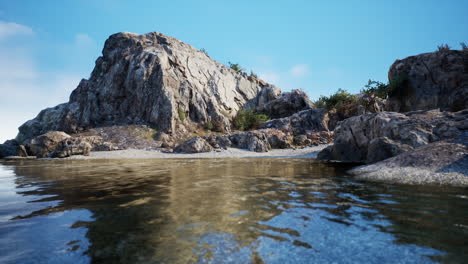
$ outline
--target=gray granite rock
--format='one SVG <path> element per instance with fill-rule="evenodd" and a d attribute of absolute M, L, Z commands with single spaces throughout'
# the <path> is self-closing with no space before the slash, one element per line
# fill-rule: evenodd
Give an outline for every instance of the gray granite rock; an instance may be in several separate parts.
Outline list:
<path fill-rule="evenodd" d="M 458 111 L 468 108 L 468 51 L 454 50 L 446 50 L 412 56 L 394 62 L 389 71 L 389 80 L 398 83 L 395 90 L 391 94 L 387 102 L 387 109 L 391 111 L 404 112 L 419 110 L 426 110 L 438 108 L 450 111 Z"/>
<path fill-rule="evenodd" d="M 102 54 L 98 59 L 89 79 L 83 79 L 72 93 L 69 102 L 41 111 L 37 117 L 20 126 L 17 138 L 20 144 L 24 144 L 34 137 L 50 131 L 63 131 L 69 133 L 76 133 L 93 127 L 120 124 L 146 124 L 166 133 L 181 131 L 177 126 L 179 124 L 188 126 L 192 123 L 203 124 L 209 121 L 215 121 L 226 131 L 230 131 L 230 121 L 239 109 L 243 108 L 246 103 L 254 99 L 268 84 L 244 73 L 238 72 L 212 59 L 204 53 L 187 44 L 159 33 L 150 33 L 142 35 L 124 32 L 111 35 L 106 41 Z M 256 107 L 259 103 L 263 104 L 275 98 L 274 92 L 265 91 L 264 96 L 251 104 Z"/>

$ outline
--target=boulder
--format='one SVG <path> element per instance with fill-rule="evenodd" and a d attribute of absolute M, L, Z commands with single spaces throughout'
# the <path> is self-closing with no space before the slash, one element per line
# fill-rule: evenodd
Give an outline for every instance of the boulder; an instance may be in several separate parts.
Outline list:
<path fill-rule="evenodd" d="M 431 125 L 423 120 L 416 118 L 411 118 L 403 114 L 391 112 L 380 112 L 382 113 L 369 114 L 348 118 L 340 123 L 335 130 L 334 143 L 330 149 L 324 150 L 326 153 L 317 156 L 321 157 L 327 157 L 336 160 L 351 162 L 373 162 L 390 157 L 406 149 L 415 148 L 426 144 L 435 139 Z M 378 153 L 369 153 L 377 148 L 385 146 L 386 147 Z M 375 138 L 375 142 L 371 143 Z"/>
<path fill-rule="evenodd" d="M 255 110 L 258 112 L 265 114 L 272 118 L 278 118 L 287 117 L 301 111 L 313 108 L 314 106 L 312 102 L 304 91 L 298 90 L 292 90 L 294 91 L 284 93 L 280 96 L 274 99 L 272 99 L 273 96 L 268 97 L 269 101 L 268 100 L 264 100 L 259 103 Z"/>
<path fill-rule="evenodd" d="M 75 136 L 73 137 L 61 131 L 52 131 L 36 137 L 29 142 L 26 147 L 29 153 L 40 158 L 61 158 L 68 157 L 72 155 L 89 155 L 90 151 L 95 147 L 100 148 L 104 143 L 102 142 L 102 138 L 95 136 Z"/>
<path fill-rule="evenodd" d="M 267 136 L 261 131 L 248 131 L 246 132 L 242 132 L 229 135 L 229 139 L 232 143 L 232 146 L 237 148 L 246 149 L 257 152 L 268 152 L 271 148 L 270 144 L 269 144 Z"/>
<path fill-rule="evenodd" d="M 61 131 L 72 134 L 80 132 L 96 127 L 118 125 L 144 124 L 169 134 L 176 131 L 179 124 L 191 127 L 191 123 L 204 124 L 215 120 L 220 130 L 230 131 L 230 122 L 233 116 L 249 102 L 253 109 L 258 103 L 265 104 L 276 96 L 273 88 L 266 89 L 260 98 L 256 98 L 265 86 L 269 85 L 254 77 L 234 70 L 212 59 L 205 53 L 185 43 L 159 33 L 137 34 L 124 32 L 112 35 L 106 40 L 102 54 L 97 60 L 89 79 L 83 79 L 72 93 L 69 102 L 41 111 L 37 117 L 20 126 L 17 138 L 20 144 L 24 144 L 34 137 L 50 131 Z"/>
<path fill-rule="evenodd" d="M 18 142 L 15 140 L 8 140 L 3 143 L 5 144 L 0 144 L 0 158 L 2 158 L 10 156 L 14 156 L 17 154 L 19 146 Z"/>
<path fill-rule="evenodd" d="M 54 157 L 63 158 L 68 157 L 74 155 L 83 155 L 88 156 L 92 148 L 92 146 L 86 138 L 75 138 L 71 137 L 62 141 L 58 146 L 55 152 L 50 155 L 50 157 Z"/>
<path fill-rule="evenodd" d="M 438 108 L 449 111 L 458 111 L 468 108 L 468 66 L 468 51 L 464 50 L 445 50 L 408 57 L 404 59 L 395 61 L 390 68 L 388 76 L 390 81 L 394 83 L 394 90 L 388 99 L 386 108 L 390 111 L 405 112 L 420 110 L 425 110 Z"/>
<path fill-rule="evenodd" d="M 295 135 L 299 135 L 314 131 L 316 132 L 321 131 L 328 131 L 328 120 L 329 122 L 328 114 L 326 109 L 318 108 L 301 111 L 292 115 L 292 116 L 283 118 L 270 120 L 261 125 L 261 128 L 273 128 L 278 129 L 284 131 L 288 131 Z"/>
<path fill-rule="evenodd" d="M 374 163 L 385 159 L 389 157 L 392 157 L 404 152 L 409 151 L 415 149 L 411 146 L 406 144 L 402 144 L 396 141 L 390 139 L 386 137 L 381 137 L 370 140 L 369 145 L 368 144 L 366 163 Z"/>
<path fill-rule="evenodd" d="M 229 135 L 212 135 L 203 137 L 213 148 L 218 149 L 227 149 L 227 148 L 232 146 L 232 143 L 229 138 Z"/>
<path fill-rule="evenodd" d="M 56 131 L 52 131 L 36 137 L 26 146 L 31 154 L 40 158 L 44 158 L 53 157 L 58 150 L 62 148 L 61 142 L 72 137 L 64 132 Z"/>
<path fill-rule="evenodd" d="M 182 143 L 174 149 L 174 152 L 179 153 L 194 153 L 209 152 L 213 150 L 213 147 L 204 139 L 200 137 L 194 137 Z"/>

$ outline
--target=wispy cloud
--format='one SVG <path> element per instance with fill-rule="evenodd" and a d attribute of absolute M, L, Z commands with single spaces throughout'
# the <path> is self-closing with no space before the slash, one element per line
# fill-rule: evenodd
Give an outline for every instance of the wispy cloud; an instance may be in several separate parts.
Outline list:
<path fill-rule="evenodd" d="M 95 43 L 93 39 L 87 34 L 83 33 L 79 33 L 75 35 L 75 45 L 79 47 L 88 47 L 94 45 L 95 45 Z"/>
<path fill-rule="evenodd" d="M 35 40 L 33 31 L 28 27 L 14 23 L 10 23 L 0 22 L 0 37 L 3 41 L 0 42 L 0 95 L 0 122 L 1 126 L 0 133 L 0 143 L 8 139 L 14 138 L 18 132 L 17 128 L 26 121 L 33 118 L 43 109 L 47 107 L 52 107 L 56 105 L 67 101 L 72 90 L 76 88 L 80 80 L 85 74 L 78 72 L 70 72 L 66 70 L 53 71 L 44 71 L 36 59 L 35 49 L 24 43 L 34 42 Z M 69 49 L 78 50 L 81 55 L 81 50 L 88 50 L 93 48 L 96 44 L 93 39 L 86 34 L 81 33 L 76 35 L 73 42 L 67 44 Z M 18 35 L 25 35 L 32 36 L 31 41 L 26 42 L 22 40 L 19 41 L 14 37 Z"/>
<path fill-rule="evenodd" d="M 23 35 L 32 35 L 35 33 L 34 32 L 30 27 L 12 22 L 10 22 L 0 21 L 0 40 L 6 39 L 12 36 Z"/>
<path fill-rule="evenodd" d="M 303 77 L 308 75 L 309 73 L 309 66 L 306 64 L 296 64 L 298 65 L 294 65 L 289 71 L 290 74 L 295 77 Z"/>

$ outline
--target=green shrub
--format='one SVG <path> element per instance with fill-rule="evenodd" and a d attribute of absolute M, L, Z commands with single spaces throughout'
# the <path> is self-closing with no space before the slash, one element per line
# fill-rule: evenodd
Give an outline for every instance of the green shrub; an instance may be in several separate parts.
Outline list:
<path fill-rule="evenodd" d="M 340 88 L 338 91 L 331 95 L 327 97 L 328 96 L 320 96 L 318 100 L 313 103 L 319 108 L 325 108 L 329 110 L 334 109 L 332 108 L 337 108 L 345 104 L 355 102 L 359 99 L 357 95 L 353 95 L 346 91 Z"/>
<path fill-rule="evenodd" d="M 408 79 L 407 75 L 403 74 L 398 76 L 397 76 L 390 81 L 390 82 L 386 84 L 378 81 L 369 80 L 368 82 L 361 91 L 361 95 L 362 94 L 369 96 L 375 96 L 384 99 L 388 98 L 391 94 L 402 86 L 404 82 Z"/>
<path fill-rule="evenodd" d="M 449 45 L 447 44 L 443 44 L 438 46 L 438 51 L 449 51 L 451 49 Z"/>
<path fill-rule="evenodd" d="M 261 124 L 265 122 L 270 119 L 267 115 L 263 114 L 256 113 L 252 110 L 239 110 L 237 114 L 233 119 L 234 127 L 239 130 L 249 130 L 258 128 L 260 124 Z"/>
<path fill-rule="evenodd" d="M 180 121 L 184 122 L 186 118 L 186 115 L 184 111 L 181 107 L 178 107 L 178 114 Z"/>
<path fill-rule="evenodd" d="M 391 92 L 393 87 L 391 85 L 383 83 L 378 81 L 368 80 L 368 82 L 361 91 L 362 94 L 369 96 L 375 96 L 384 99 L 386 99 Z"/>
<path fill-rule="evenodd" d="M 244 70 L 238 63 L 234 63 L 228 62 L 229 66 L 229 67 L 237 72 L 239 72 L 239 73 L 244 71 Z"/>
<path fill-rule="evenodd" d="M 205 54 L 205 55 L 209 56 L 207 51 L 203 48 L 202 48 L 199 50 Z"/>
<path fill-rule="evenodd" d="M 258 78 L 257 74 L 255 74 L 251 69 L 250 73 L 250 77 Z"/>
<path fill-rule="evenodd" d="M 214 127 L 212 122 L 211 121 L 207 121 L 204 125 L 204 129 L 207 130 L 213 130 Z"/>

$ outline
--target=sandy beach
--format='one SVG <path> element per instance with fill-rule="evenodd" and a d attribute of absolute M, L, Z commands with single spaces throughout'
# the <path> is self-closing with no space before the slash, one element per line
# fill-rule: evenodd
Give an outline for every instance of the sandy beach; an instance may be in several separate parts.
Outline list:
<path fill-rule="evenodd" d="M 263 153 L 249 151 L 244 149 L 230 148 L 226 150 L 222 150 L 203 153 L 183 154 L 185 153 L 165 153 L 158 151 L 152 151 L 133 149 L 110 151 L 91 152 L 89 156 L 77 155 L 66 158 L 67 159 L 77 160 L 98 159 L 138 159 L 161 158 L 169 159 L 170 158 L 268 158 L 272 157 L 277 158 L 316 158 L 319 151 L 328 146 L 329 145 L 320 145 L 318 146 L 308 147 L 300 149 L 274 149 L 267 152 L 261 152 Z"/>

